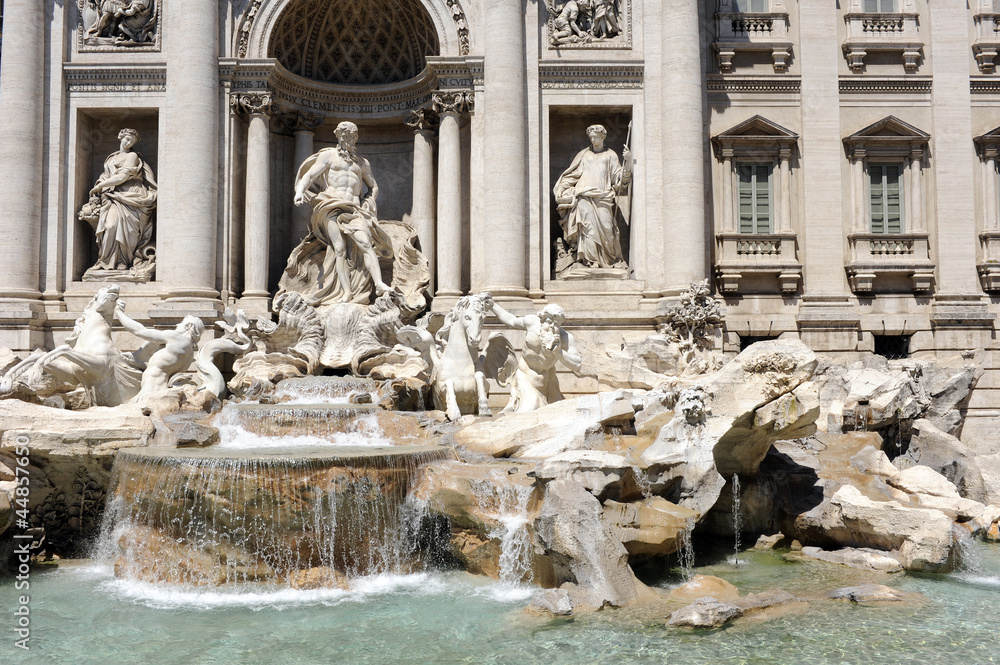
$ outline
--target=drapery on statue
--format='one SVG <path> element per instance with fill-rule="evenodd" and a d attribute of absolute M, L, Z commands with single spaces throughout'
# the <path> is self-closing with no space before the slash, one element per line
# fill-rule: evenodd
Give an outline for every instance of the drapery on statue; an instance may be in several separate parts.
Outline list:
<path fill-rule="evenodd" d="M 586 131 L 592 145 L 577 154 L 570 166 L 559 178 L 553 189 L 563 233 L 563 250 L 567 255 L 564 261 L 557 264 L 557 273 L 562 274 L 574 268 L 626 268 L 616 218 L 618 207 L 615 197 L 626 193 L 632 177 L 631 155 L 627 145 L 622 149 L 623 164 L 619 162 L 617 154 L 603 144 L 608 133 L 602 125 L 591 125 Z"/>
<path fill-rule="evenodd" d="M 140 139 L 137 130 L 126 128 L 119 132 L 120 149 L 106 158 L 103 172 L 90 192 L 90 198 L 80 211 L 79 218 L 91 224 L 95 230 L 99 254 L 97 262 L 84 277 L 101 279 L 99 271 L 130 271 L 134 276 L 148 278 L 152 275 L 155 259 L 155 250 L 152 243 L 153 225 L 152 221 L 157 199 L 157 187 L 151 168 L 132 148 Z M 121 275 L 115 275 L 110 277 L 121 280 Z"/>
<path fill-rule="evenodd" d="M 495 303 L 486 293 L 487 304 L 505 326 L 526 331 L 524 346 L 508 384 L 511 392 L 511 399 L 502 412 L 519 412 L 532 411 L 563 398 L 556 373 L 556 365 L 560 362 L 574 372 L 580 372 L 582 359 L 573 336 L 562 327 L 566 315 L 558 304 L 551 303 L 542 308 L 537 315 L 514 316 Z M 496 332 L 491 337 L 489 346 L 493 349 Z M 506 362 L 491 361 L 488 357 L 488 363 L 506 365 Z M 513 353 L 508 344 L 506 353 Z M 509 370 L 501 374 L 510 374 Z M 487 356 L 493 355 L 488 351 Z"/>
<path fill-rule="evenodd" d="M 341 122 L 335 130 L 338 141 L 337 147 L 323 149 L 305 160 L 298 170 L 295 181 L 295 205 L 312 204 L 313 212 L 309 225 L 310 235 L 292 252 L 281 288 L 299 292 L 310 305 L 316 306 L 337 302 L 369 303 L 374 285 L 375 295 L 380 295 L 391 289 L 383 279 L 379 260 L 393 258 L 392 242 L 378 223 L 376 202 L 378 186 L 372 174 L 369 162 L 357 154 L 358 127 L 350 122 Z M 321 259 L 314 255 L 322 249 L 324 253 Z M 368 188 L 367 194 L 362 196 L 364 186 Z M 318 184 L 319 192 L 310 190 Z M 286 289 L 285 284 L 288 277 L 290 286 Z"/>

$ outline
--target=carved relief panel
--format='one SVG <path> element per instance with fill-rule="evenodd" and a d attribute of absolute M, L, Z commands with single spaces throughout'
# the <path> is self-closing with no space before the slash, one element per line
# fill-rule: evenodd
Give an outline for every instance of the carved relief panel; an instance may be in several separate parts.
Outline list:
<path fill-rule="evenodd" d="M 547 26 L 547 39 L 550 50 L 563 49 L 628 49 L 632 47 L 631 10 L 631 0 L 545 0 L 548 15 Z"/>
<path fill-rule="evenodd" d="M 78 48 L 80 52 L 131 50 L 160 51 L 160 0 L 78 0 L 80 19 Z"/>

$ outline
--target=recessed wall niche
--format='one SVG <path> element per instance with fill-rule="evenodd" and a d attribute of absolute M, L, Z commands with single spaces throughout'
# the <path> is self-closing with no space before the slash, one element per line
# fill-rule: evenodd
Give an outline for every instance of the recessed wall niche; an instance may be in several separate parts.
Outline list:
<path fill-rule="evenodd" d="M 111 154 L 120 150 L 121 142 L 118 136 L 122 129 L 129 128 L 138 131 L 139 140 L 132 148 L 151 169 L 154 179 L 158 177 L 158 112 L 154 109 L 103 109 L 80 109 L 77 116 L 77 136 L 75 153 L 76 165 L 72 200 L 67 213 L 71 218 L 71 226 L 74 230 L 72 273 L 72 281 L 81 281 L 88 269 L 95 265 L 100 255 L 93 226 L 80 218 L 81 209 L 89 202 L 91 190 L 104 171 L 105 161 Z M 156 236 L 156 215 L 154 211 L 152 218 L 154 245 Z"/>
<path fill-rule="evenodd" d="M 628 132 L 633 113 L 630 106 L 551 106 L 549 110 L 549 158 L 548 181 L 545 190 L 549 218 L 548 233 L 550 279 L 628 279 L 634 264 L 631 253 L 631 185 L 623 186 L 608 208 L 606 204 L 590 205 L 588 210 L 576 208 L 569 185 L 580 175 L 580 166 L 570 171 L 578 155 L 592 146 L 586 129 L 594 125 L 601 125 L 608 131 L 603 144 L 617 155 L 617 163 L 622 164 L 622 148 L 632 140 Z M 581 243 L 601 246 L 598 251 L 604 258 L 601 265 L 587 259 L 594 253 L 580 247 Z M 592 218 L 598 220 L 599 230 L 581 234 L 579 221 L 587 225 Z M 613 236 L 616 229 L 621 251 L 621 261 L 610 260 L 616 251 L 607 247 L 614 244 Z M 554 189 L 559 184 L 563 201 L 557 202 Z M 591 236 L 581 241 L 581 235 Z M 613 228 L 607 223 L 613 219 Z M 566 179 L 559 181 L 566 173 Z"/>

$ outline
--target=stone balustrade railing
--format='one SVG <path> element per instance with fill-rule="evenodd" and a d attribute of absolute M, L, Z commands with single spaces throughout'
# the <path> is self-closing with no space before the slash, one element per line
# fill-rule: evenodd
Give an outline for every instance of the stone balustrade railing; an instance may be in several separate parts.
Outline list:
<path fill-rule="evenodd" d="M 791 51 L 791 43 L 788 36 L 788 14 L 784 12 L 749 13 L 733 12 L 720 12 L 715 14 L 717 42 L 712 44 L 717 54 L 719 68 L 722 73 L 730 73 L 733 68 L 733 59 L 739 51 L 771 51 L 775 73 L 786 73 Z"/>
<path fill-rule="evenodd" d="M 909 72 L 917 71 L 922 54 L 923 42 L 919 34 L 919 14 L 910 12 L 900 13 L 884 13 L 850 12 L 844 15 L 847 28 L 847 38 L 842 46 L 850 68 L 856 72 L 864 71 L 864 58 L 870 51 L 901 52 L 905 70 Z"/>
<path fill-rule="evenodd" d="M 871 293 L 874 289 L 874 284 L 877 278 L 903 279 L 909 290 L 918 293 L 928 292 L 933 289 L 935 264 L 931 261 L 929 250 L 929 234 L 925 232 L 913 232 L 902 234 L 890 234 L 853 233 L 848 236 L 851 260 L 846 268 L 852 289 L 855 293 Z"/>
<path fill-rule="evenodd" d="M 984 74 L 992 74 L 995 70 L 994 60 L 1000 50 L 1000 14 L 996 13 L 981 12 L 974 15 L 974 19 L 976 36 L 973 45 L 973 49 L 979 69 Z"/>

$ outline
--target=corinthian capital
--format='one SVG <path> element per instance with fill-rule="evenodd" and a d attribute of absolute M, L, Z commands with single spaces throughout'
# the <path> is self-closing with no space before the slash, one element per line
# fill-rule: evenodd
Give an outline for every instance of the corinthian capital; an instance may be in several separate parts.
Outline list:
<path fill-rule="evenodd" d="M 252 116 L 257 115 L 269 116 L 272 111 L 272 96 L 270 92 L 262 91 L 255 92 L 243 92 L 230 95 L 230 105 L 233 111 L 238 113 Z"/>
<path fill-rule="evenodd" d="M 415 131 L 428 130 L 433 130 L 438 125 L 439 120 L 436 112 L 430 108 L 421 107 L 408 112 L 404 119 L 404 123 Z"/>
<path fill-rule="evenodd" d="M 434 110 L 440 113 L 455 113 L 459 114 L 471 111 L 473 107 L 474 93 L 470 91 L 436 91 L 432 93 L 432 102 Z"/>
<path fill-rule="evenodd" d="M 289 131 L 293 133 L 300 131 L 314 132 L 326 120 L 324 115 L 303 111 L 292 111 L 280 114 L 280 120 L 283 126 Z"/>

